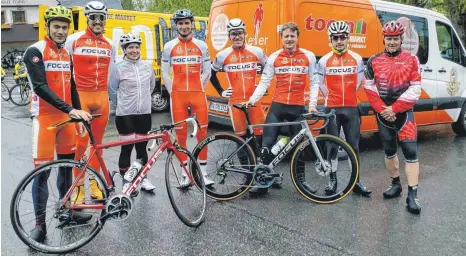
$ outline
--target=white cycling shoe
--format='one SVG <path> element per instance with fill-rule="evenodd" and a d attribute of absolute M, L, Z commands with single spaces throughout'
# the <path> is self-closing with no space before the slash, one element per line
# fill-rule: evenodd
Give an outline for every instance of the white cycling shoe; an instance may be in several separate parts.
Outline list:
<path fill-rule="evenodd" d="M 141 189 L 147 191 L 152 191 L 156 188 L 155 187 L 146 177 L 141 183 Z"/>

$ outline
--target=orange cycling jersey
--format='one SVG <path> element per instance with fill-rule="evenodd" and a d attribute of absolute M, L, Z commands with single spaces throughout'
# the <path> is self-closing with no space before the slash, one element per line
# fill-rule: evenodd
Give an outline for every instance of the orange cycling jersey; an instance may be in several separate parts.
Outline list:
<path fill-rule="evenodd" d="M 75 86 L 72 80 L 72 64 L 70 55 L 66 49 L 62 48 L 57 48 L 56 44 L 46 36 L 44 39 L 34 44 L 27 48 L 24 59 L 28 74 L 28 78 L 33 90 L 31 98 L 31 115 L 34 116 L 52 114 L 64 113 L 68 114 L 73 108 L 69 105 L 76 102 L 72 97 L 76 97 L 78 93 L 72 91 L 72 86 Z"/>
<path fill-rule="evenodd" d="M 315 77 L 313 87 L 320 88 L 326 98 L 326 107 L 357 107 L 357 92 L 364 78 L 364 64 L 361 56 L 350 50 L 349 50 L 340 55 L 332 51 L 321 58 L 316 66 Z M 316 93 L 311 96 L 311 105 L 315 105 L 317 101 L 317 91 L 312 91 Z"/>
<path fill-rule="evenodd" d="M 65 46 L 73 57 L 73 61 L 75 65 L 74 70 L 75 79 L 78 91 L 107 91 L 108 85 L 109 65 L 113 64 L 115 58 L 116 50 L 112 44 L 111 40 L 102 35 L 97 36 L 88 28 L 84 31 L 70 35 L 67 40 Z"/>
<path fill-rule="evenodd" d="M 305 105 L 305 93 L 309 92 L 309 81 L 312 77 L 316 63 L 315 55 L 311 52 L 301 48 L 299 48 L 291 55 L 283 49 L 274 52 L 268 59 L 262 75 L 261 80 L 250 100 L 252 103 L 256 103 L 265 93 L 270 85 L 272 79 L 276 74 L 276 81 L 275 92 L 273 98 L 273 102 L 292 105 Z"/>
<path fill-rule="evenodd" d="M 244 47 L 238 50 L 229 47 L 219 52 L 212 64 L 212 68 L 214 71 L 218 71 L 222 70 L 226 72 L 230 87 L 232 88 L 232 95 L 229 100 L 247 100 L 254 92 L 256 85 L 256 75 L 258 67 L 258 62 L 264 66 L 267 60 L 267 57 L 261 48 L 249 45 L 245 45 Z"/>
<path fill-rule="evenodd" d="M 210 57 L 206 43 L 195 38 L 184 40 L 177 38 L 166 43 L 164 49 L 162 56 L 162 72 L 165 85 L 168 91 L 203 91 L 210 77 Z M 170 76 L 170 69 L 172 69 L 172 79 Z"/>

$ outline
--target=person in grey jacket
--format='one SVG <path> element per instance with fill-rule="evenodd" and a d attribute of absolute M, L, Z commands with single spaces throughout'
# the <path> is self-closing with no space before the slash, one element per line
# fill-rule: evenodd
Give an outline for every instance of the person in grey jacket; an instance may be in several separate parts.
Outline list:
<path fill-rule="evenodd" d="M 142 43 L 140 36 L 129 33 L 120 37 L 120 45 L 124 53 L 123 61 L 117 63 L 110 76 L 109 85 L 109 96 L 111 100 L 116 106 L 116 116 L 115 120 L 117 129 L 120 135 L 120 140 L 129 139 L 144 135 L 151 129 L 151 93 L 154 89 L 155 85 L 155 77 L 153 69 L 151 65 L 140 58 L 140 46 Z M 147 141 L 134 144 L 122 145 L 119 160 L 119 167 L 121 175 L 124 176 L 125 172 L 130 168 L 131 162 L 131 154 L 134 146 L 136 149 L 136 157 L 144 167 L 148 160 L 147 148 Z M 147 178 L 144 178 L 141 184 L 142 189 L 148 191 L 153 191 L 155 188 Z"/>

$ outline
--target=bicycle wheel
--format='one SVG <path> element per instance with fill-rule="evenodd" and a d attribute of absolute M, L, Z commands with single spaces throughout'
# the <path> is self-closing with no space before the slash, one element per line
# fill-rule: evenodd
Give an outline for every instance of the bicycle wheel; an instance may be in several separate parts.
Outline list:
<path fill-rule="evenodd" d="M 46 253 L 60 254 L 75 250 L 83 246 L 89 242 L 99 233 L 103 226 L 105 221 L 100 219 L 104 213 L 104 209 L 93 209 L 75 210 L 70 208 L 70 201 L 64 204 L 61 199 L 72 184 L 72 169 L 75 168 L 82 170 L 84 165 L 73 160 L 56 160 L 43 165 L 36 168 L 23 178 L 14 192 L 10 206 L 10 219 L 15 232 L 22 241 L 28 246 L 36 250 Z M 93 176 L 98 185 L 102 190 L 105 200 L 108 194 L 105 182 L 89 165 L 85 172 L 85 179 Z M 47 232 L 43 242 L 34 241 L 31 237 L 31 230 L 39 226 Z M 85 183 L 82 187 L 86 195 L 90 195 L 90 188 Z M 90 196 L 84 202 L 89 203 Z"/>
<path fill-rule="evenodd" d="M 193 174 L 200 174 L 188 168 L 194 166 L 194 170 L 198 170 L 200 169 L 198 164 L 190 152 L 183 148 L 179 148 L 178 152 L 180 155 L 188 157 L 188 161 L 193 164 L 188 165 L 182 163 L 173 151 L 169 151 L 166 163 L 165 172 L 165 176 L 167 191 L 171 204 L 178 218 L 186 225 L 190 227 L 197 227 L 204 221 L 204 217 L 206 206 L 206 190 L 203 178 L 202 176 L 197 177 Z M 187 175 L 190 179 L 190 186 L 181 186 L 182 177 Z M 198 183 L 193 183 L 195 179 Z"/>
<path fill-rule="evenodd" d="M 12 103 L 18 106 L 25 106 L 29 104 L 30 102 L 30 89 L 28 85 L 24 85 L 20 84 L 12 87 L 10 91 L 10 99 Z"/>
<path fill-rule="evenodd" d="M 290 171 L 293 183 L 299 193 L 309 200 L 319 203 L 332 203 L 340 200 L 347 196 L 351 191 L 356 183 L 359 171 L 359 165 L 355 153 L 347 143 L 339 138 L 329 135 L 320 135 L 315 138 L 317 147 L 323 159 L 326 170 L 322 169 L 322 164 L 315 152 L 309 139 L 307 139 L 298 145 L 294 153 L 290 167 Z M 348 158 L 342 161 L 339 157 L 339 151 L 343 151 Z"/>
<path fill-rule="evenodd" d="M 10 91 L 7 85 L 3 82 L 2 81 L 1 90 L 1 98 L 6 101 L 8 101 L 10 98 Z"/>
<path fill-rule="evenodd" d="M 199 156 L 202 151 L 207 151 L 206 170 L 206 175 L 215 183 L 207 188 L 207 195 L 212 198 L 218 200 L 230 200 L 239 197 L 249 190 L 253 182 L 253 173 L 256 162 L 256 158 L 254 153 L 250 146 L 241 138 L 227 133 L 218 133 L 207 137 L 197 144 L 193 151 L 193 154 L 196 160 L 199 160 Z M 197 173 L 197 170 L 192 171 Z"/>

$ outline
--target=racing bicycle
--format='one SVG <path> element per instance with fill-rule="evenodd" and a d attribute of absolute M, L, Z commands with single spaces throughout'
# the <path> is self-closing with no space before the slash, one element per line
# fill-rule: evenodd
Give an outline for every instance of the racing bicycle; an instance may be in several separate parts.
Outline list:
<path fill-rule="evenodd" d="M 179 124 L 190 122 L 195 127 L 191 137 L 196 135 L 198 127 L 198 120 L 194 117 L 173 124 L 163 125 L 156 129 L 149 131 L 147 135 L 133 139 L 129 139 L 100 144 L 96 144 L 89 123 L 81 120 L 72 119 L 55 124 L 47 129 L 57 129 L 69 123 L 83 122 L 89 134 L 92 148 L 89 160 L 95 155 L 99 161 L 103 172 L 97 172 L 89 165 L 89 161 L 59 160 L 49 162 L 36 168 L 23 178 L 14 192 L 10 207 L 10 219 L 15 232 L 22 241 L 31 248 L 47 253 L 64 253 L 75 250 L 89 243 L 101 230 L 108 220 L 123 221 L 131 215 L 133 208 L 133 202 L 132 198 L 142 180 L 147 174 L 163 152 L 168 151 L 165 167 L 165 182 L 170 202 L 178 218 L 186 225 L 192 227 L 198 227 L 204 220 L 206 205 L 206 190 L 202 175 L 198 178 L 192 177 L 198 175 L 199 165 L 190 152 L 179 145 L 172 134 L 172 130 Z M 152 151 L 157 145 L 159 146 L 127 187 L 123 187 L 123 192 L 117 192 L 114 183 L 113 178 L 117 171 L 110 174 L 101 155 L 98 150 L 127 144 L 131 144 L 153 140 L 148 150 Z M 58 178 L 58 173 L 66 171 L 71 179 L 71 169 L 76 169 L 79 173 L 74 180 L 70 179 L 69 188 L 61 198 L 56 188 L 63 184 Z M 40 216 L 45 222 L 47 234 L 43 242 L 34 241 L 30 236 L 30 232 L 34 227 Z M 72 195 L 78 187 L 78 181 L 84 181 L 86 199 L 79 202 Z M 103 195 L 103 199 L 92 199 L 90 192 L 89 180 L 94 180 Z M 93 217 L 83 222 L 73 218 L 77 211 Z M 41 205 L 33 206 L 33 198 L 35 192 L 36 201 L 43 200 Z M 190 184 L 182 183 L 183 176 L 189 178 Z M 42 180 L 41 186 L 33 186 L 38 180 Z M 93 118 L 103 116 L 97 113 Z M 38 191 L 42 192 L 42 196 L 38 196 Z M 188 157 L 189 166 L 186 161 Z"/>
<path fill-rule="evenodd" d="M 201 152 L 207 148 L 207 176 L 215 182 L 212 186 L 207 187 L 207 195 L 217 200 L 230 200 L 241 196 L 252 187 L 267 188 L 271 186 L 275 178 L 282 175 L 273 170 L 289 153 L 295 149 L 291 159 L 290 173 L 293 184 L 299 193 L 309 200 L 319 203 L 332 203 L 342 199 L 348 195 L 356 183 L 359 171 L 359 165 L 355 153 L 348 143 L 337 137 L 323 134 L 314 137 L 311 132 L 310 126 L 324 121 L 322 127 L 312 129 L 315 131 L 320 130 L 327 126 L 329 121 L 334 122 L 335 114 L 334 110 L 328 113 L 311 113 L 301 114 L 301 121 L 251 125 L 245 105 L 235 104 L 231 106 L 245 112 L 248 129 L 246 134 L 243 138 L 229 133 L 218 133 L 208 136 L 194 148 L 193 154 L 196 159 Z M 262 158 L 258 158 L 260 149 L 253 131 L 253 127 L 282 126 L 287 125 L 301 125 L 301 130 L 276 154 L 268 165 L 263 164 Z M 313 120 L 310 124 L 307 120 Z"/>

